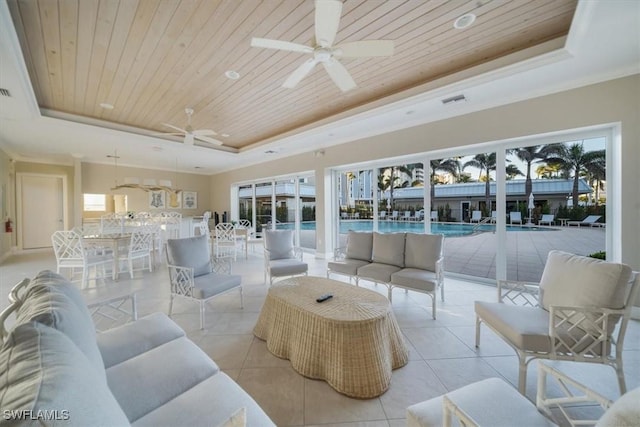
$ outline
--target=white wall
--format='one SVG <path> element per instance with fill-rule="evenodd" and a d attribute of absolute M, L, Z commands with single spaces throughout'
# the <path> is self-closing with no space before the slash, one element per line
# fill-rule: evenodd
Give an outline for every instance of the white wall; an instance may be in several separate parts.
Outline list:
<path fill-rule="evenodd" d="M 531 135 L 610 123 L 621 123 L 622 133 L 622 166 L 622 261 L 640 270 L 640 161 L 640 75 L 628 77 L 482 111 L 327 148 L 323 157 L 315 157 L 312 152 L 212 176 L 210 180 L 210 197 L 212 209 L 216 211 L 230 211 L 230 185 L 234 182 L 257 179 L 315 169 L 317 189 L 317 225 L 318 236 L 324 236 L 325 216 L 325 197 L 331 193 L 324 188 L 324 169 L 341 165 L 450 148 Z M 318 253 L 328 252 L 324 241 L 318 241 Z"/>

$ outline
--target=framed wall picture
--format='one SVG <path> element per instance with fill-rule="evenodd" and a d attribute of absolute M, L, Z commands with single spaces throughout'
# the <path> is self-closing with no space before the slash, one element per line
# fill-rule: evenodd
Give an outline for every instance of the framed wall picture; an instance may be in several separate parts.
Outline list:
<path fill-rule="evenodd" d="M 168 191 L 167 194 L 167 208 L 170 209 L 181 209 L 182 207 L 182 198 L 180 193 L 178 192 Z"/>
<path fill-rule="evenodd" d="M 149 191 L 149 209 L 166 209 L 166 195 L 165 191 Z"/>
<path fill-rule="evenodd" d="M 197 192 L 193 191 L 183 191 L 182 194 L 183 198 L 182 203 L 184 209 L 197 209 Z"/>

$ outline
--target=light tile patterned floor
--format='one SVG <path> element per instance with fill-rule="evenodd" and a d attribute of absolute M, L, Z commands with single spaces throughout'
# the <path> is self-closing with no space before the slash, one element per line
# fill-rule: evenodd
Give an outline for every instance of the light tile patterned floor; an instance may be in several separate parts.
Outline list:
<path fill-rule="evenodd" d="M 263 282 L 263 258 L 256 253 L 234 264 L 234 273 L 242 274 L 245 299 L 245 309 L 240 309 L 238 296 L 235 292 L 215 300 L 207 307 L 205 331 L 199 330 L 197 304 L 186 301 L 176 301 L 174 319 L 203 350 L 208 354 L 261 405 L 278 426 L 316 426 L 391 427 L 404 426 L 406 407 L 483 378 L 500 377 L 515 385 L 517 381 L 517 359 L 512 349 L 486 328 L 482 328 L 482 340 L 479 350 L 474 347 L 474 324 L 473 300 L 496 300 L 496 288 L 452 279 L 446 279 L 445 303 L 438 302 L 437 320 L 432 320 L 429 299 L 426 295 L 398 290 L 394 291 L 393 308 L 410 350 L 410 362 L 404 367 L 394 371 L 390 389 L 379 398 L 364 400 L 348 398 L 336 392 L 324 382 L 305 378 L 296 373 L 287 361 L 279 359 L 269 353 L 264 343 L 251 334 L 268 288 Z M 122 287 L 137 290 L 140 315 L 158 311 L 167 312 L 169 299 L 168 275 L 165 266 L 158 266 L 154 272 L 137 272 L 133 280 L 123 274 L 117 284 L 109 280 L 96 286 L 112 289 Z M 33 277 L 40 269 L 55 269 L 55 260 L 52 253 L 44 251 L 13 256 L 0 265 L 0 308 L 6 307 L 8 290 L 23 277 Z M 556 363 L 561 369 L 613 399 L 619 395 L 613 369 L 604 366 L 572 363 Z M 640 321 L 632 321 L 627 336 L 624 356 L 628 389 L 640 386 Z M 305 259 L 310 265 L 310 275 L 325 276 L 326 262 L 306 254 Z M 536 388 L 536 365 L 533 361 L 528 374 L 527 396 L 534 400 Z M 364 282 L 364 286 L 386 294 L 386 288 Z"/>

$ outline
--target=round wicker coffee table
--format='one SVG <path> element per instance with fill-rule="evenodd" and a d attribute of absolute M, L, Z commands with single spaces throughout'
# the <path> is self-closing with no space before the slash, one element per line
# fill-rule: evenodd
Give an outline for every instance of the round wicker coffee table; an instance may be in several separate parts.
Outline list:
<path fill-rule="evenodd" d="M 254 331 L 255 336 L 266 341 L 268 350 L 277 357 L 290 360 L 293 368 L 302 375 L 311 378 L 324 380 L 339 392 L 351 397 L 362 398 L 372 398 L 383 394 L 390 385 L 392 370 L 404 366 L 408 360 L 408 351 L 387 297 L 376 292 L 333 280 L 317 277 L 297 277 L 279 282 L 269 290 Z M 321 303 L 316 303 L 316 298 L 327 293 L 333 294 L 333 298 Z"/>

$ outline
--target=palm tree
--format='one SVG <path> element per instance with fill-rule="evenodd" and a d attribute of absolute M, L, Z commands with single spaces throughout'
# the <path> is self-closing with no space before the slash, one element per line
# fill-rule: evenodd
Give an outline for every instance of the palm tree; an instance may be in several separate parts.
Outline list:
<path fill-rule="evenodd" d="M 589 167 L 599 162 L 603 162 L 606 158 L 606 154 L 605 150 L 584 151 L 583 141 L 569 145 L 559 144 L 553 144 L 547 148 L 549 154 L 546 159 L 547 163 L 558 165 L 563 169 L 567 170 L 573 173 L 573 185 L 572 194 L 574 206 L 577 206 L 578 200 L 578 195 L 579 181 L 581 173 Z"/>
<path fill-rule="evenodd" d="M 490 211 L 491 210 L 490 187 L 490 171 L 495 170 L 496 166 L 496 153 L 489 153 L 477 154 L 470 160 L 464 163 L 462 167 L 463 170 L 468 167 L 474 167 L 480 169 L 478 181 L 480 181 L 483 171 L 486 171 L 485 196 L 486 209 Z"/>
<path fill-rule="evenodd" d="M 508 152 L 515 155 L 520 160 L 526 163 L 525 197 L 525 200 L 529 200 L 530 195 L 532 191 L 531 166 L 534 161 L 539 160 L 544 160 L 547 156 L 547 150 L 545 145 L 535 145 L 533 146 L 509 149 Z"/>
<path fill-rule="evenodd" d="M 437 171 L 449 173 L 455 177 L 457 177 L 461 168 L 459 159 L 449 158 L 447 159 L 430 160 L 430 181 L 431 185 L 430 190 L 431 209 L 433 210 L 434 206 L 435 196 L 435 186 L 437 179 Z"/>
<path fill-rule="evenodd" d="M 598 206 L 599 200 L 599 191 L 603 189 L 603 182 L 606 178 L 606 161 L 603 157 L 586 166 L 585 176 L 591 186 L 595 188 L 595 205 Z"/>
<path fill-rule="evenodd" d="M 506 179 L 509 180 L 513 179 L 517 176 L 524 176 L 524 175 L 519 169 L 516 165 L 510 164 L 506 166 Z"/>

